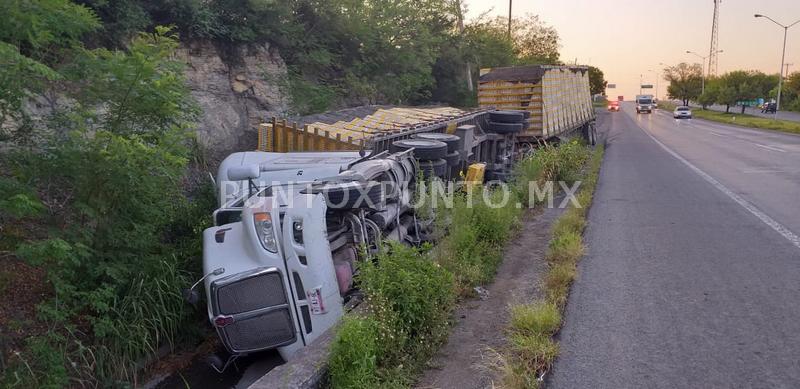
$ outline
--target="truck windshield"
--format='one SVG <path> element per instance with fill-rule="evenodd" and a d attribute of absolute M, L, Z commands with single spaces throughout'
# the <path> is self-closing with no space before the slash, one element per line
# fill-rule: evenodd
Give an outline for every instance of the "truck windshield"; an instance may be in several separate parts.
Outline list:
<path fill-rule="evenodd" d="M 652 104 L 652 100 L 648 99 L 640 99 L 639 102 L 639 104 L 645 105 L 650 104 Z"/>

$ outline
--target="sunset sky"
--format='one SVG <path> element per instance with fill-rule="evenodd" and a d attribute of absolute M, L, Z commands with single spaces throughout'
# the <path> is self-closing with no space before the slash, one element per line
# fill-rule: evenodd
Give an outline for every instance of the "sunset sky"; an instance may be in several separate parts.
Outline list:
<path fill-rule="evenodd" d="M 623 95 L 628 99 L 639 92 L 638 86 L 640 74 L 644 75 L 645 83 L 655 84 L 656 76 L 647 69 L 658 71 L 663 68 L 659 63 L 674 64 L 681 62 L 701 63 L 701 59 L 685 52 L 690 49 L 706 56 L 709 51 L 713 5 L 713 0 L 593 0 L 549 1 L 513 0 L 514 15 L 536 14 L 546 23 L 556 28 L 561 38 L 561 61 L 597 66 L 603 70 L 608 81 L 617 85 L 617 90 L 608 90 L 609 95 Z M 783 35 L 783 29 L 764 18 L 754 19 L 754 13 L 764 14 L 785 25 L 800 20 L 800 0 L 722 0 L 720 13 L 719 46 L 724 52 L 719 55 L 719 73 L 740 69 L 754 69 L 777 75 L 780 66 Z M 508 0 L 466 0 L 469 18 L 474 18 L 488 11 L 490 15 L 508 15 Z M 786 51 L 786 62 L 796 64 L 789 71 L 800 71 L 800 23 L 789 29 Z M 665 81 L 660 80 L 659 93 L 662 97 L 666 94 Z"/>

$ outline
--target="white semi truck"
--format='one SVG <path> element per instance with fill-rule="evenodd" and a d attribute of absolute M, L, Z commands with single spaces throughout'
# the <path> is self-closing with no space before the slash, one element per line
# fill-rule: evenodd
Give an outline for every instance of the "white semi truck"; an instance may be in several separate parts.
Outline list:
<path fill-rule="evenodd" d="M 653 95 L 637 95 L 635 100 L 636 104 L 636 109 L 637 113 L 652 113 L 653 109 L 655 109 L 655 103 Z"/>

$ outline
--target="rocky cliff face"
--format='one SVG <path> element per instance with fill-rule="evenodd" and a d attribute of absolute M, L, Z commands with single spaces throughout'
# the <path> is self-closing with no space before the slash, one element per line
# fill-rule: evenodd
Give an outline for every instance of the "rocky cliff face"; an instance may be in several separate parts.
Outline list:
<path fill-rule="evenodd" d="M 184 46 L 178 54 L 187 64 L 185 75 L 193 96 L 197 101 L 203 113 L 197 128 L 198 139 L 208 152 L 211 162 L 215 164 L 232 151 L 251 150 L 255 148 L 257 139 L 257 125 L 274 116 L 286 116 L 289 106 L 289 98 L 282 85 L 286 85 L 287 73 L 286 66 L 279 54 L 266 44 L 219 47 L 209 42 L 194 42 Z"/>

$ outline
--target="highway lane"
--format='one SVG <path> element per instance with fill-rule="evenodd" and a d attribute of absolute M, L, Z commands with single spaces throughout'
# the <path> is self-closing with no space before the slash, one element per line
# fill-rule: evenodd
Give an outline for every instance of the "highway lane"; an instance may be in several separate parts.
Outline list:
<path fill-rule="evenodd" d="M 638 125 L 678 154 L 790 230 L 800 236 L 800 136 L 771 131 L 752 129 L 696 119 L 688 120 L 674 120 L 669 112 L 659 111 L 652 115 L 636 115 L 632 107 L 625 107 L 624 112 L 635 119 Z"/>
<path fill-rule="evenodd" d="M 550 388 L 666 388 L 797 387 L 800 377 L 800 247 L 786 237 L 798 232 L 798 207 L 776 192 L 790 191 L 800 198 L 795 172 L 790 171 L 798 153 L 798 139 L 772 133 L 733 128 L 697 120 L 678 122 L 662 114 L 636 116 L 627 103 L 621 113 L 613 113 L 606 132 L 607 150 L 586 232 L 587 254 L 579 265 L 579 274 L 571 292 L 565 314 L 565 324 L 559 335 L 561 353 L 547 379 Z M 764 220 L 786 227 L 787 236 Z"/>

